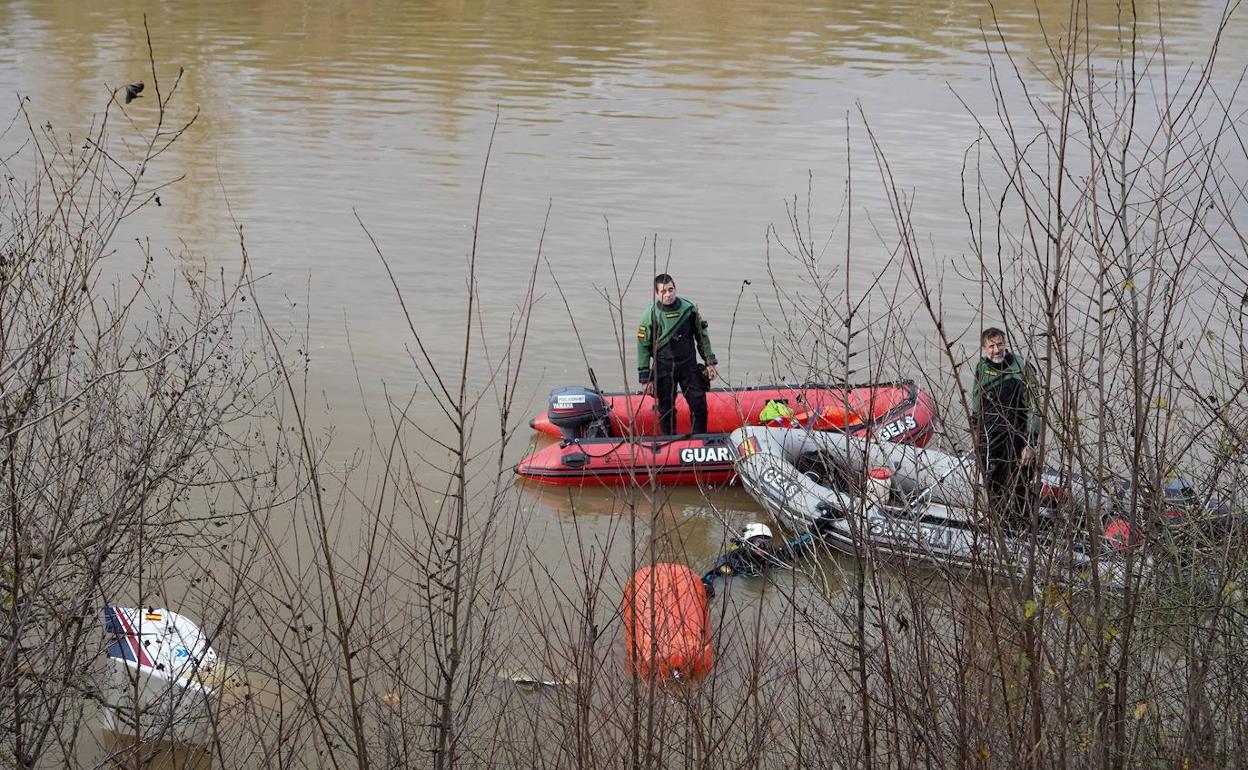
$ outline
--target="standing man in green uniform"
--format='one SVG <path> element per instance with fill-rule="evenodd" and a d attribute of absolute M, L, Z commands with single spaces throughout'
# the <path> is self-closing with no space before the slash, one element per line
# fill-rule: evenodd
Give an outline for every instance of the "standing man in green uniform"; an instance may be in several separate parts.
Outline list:
<path fill-rule="evenodd" d="M 1025 526 L 1029 518 L 1027 504 L 1034 475 L 1041 424 L 1039 385 L 1035 369 L 1020 356 L 1007 349 L 1005 331 L 990 326 L 981 333 L 981 357 L 976 367 L 972 390 L 972 417 L 977 453 L 987 483 L 989 505 L 1007 523 Z"/>
<path fill-rule="evenodd" d="M 661 435 L 676 435 L 675 397 L 678 385 L 690 409 L 693 433 L 705 433 L 707 429 L 707 409 L 704 384 L 697 360 L 699 354 L 706 365 L 707 381 L 716 379 L 716 361 L 707 332 L 707 325 L 693 303 L 676 295 L 675 283 L 671 276 L 665 273 L 655 277 L 655 302 L 643 316 L 637 332 L 639 378 L 645 394 L 657 396 Z"/>

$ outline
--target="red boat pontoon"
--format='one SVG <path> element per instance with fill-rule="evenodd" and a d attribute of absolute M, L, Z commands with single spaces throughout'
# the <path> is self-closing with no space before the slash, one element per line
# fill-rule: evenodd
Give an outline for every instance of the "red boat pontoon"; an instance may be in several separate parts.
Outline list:
<path fill-rule="evenodd" d="M 726 435 L 740 426 L 761 424 L 758 418 L 769 400 L 784 403 L 793 411 L 792 422 L 816 429 L 842 430 L 858 436 L 871 430 L 887 440 L 924 445 L 932 434 L 932 404 L 929 396 L 911 381 L 857 385 L 776 385 L 707 391 L 708 434 L 660 436 L 654 397 L 633 393 L 604 394 L 585 387 L 558 388 L 550 394 L 549 410 L 530 422 L 536 430 L 562 439 L 533 453 L 516 465 L 516 473 L 527 479 L 552 484 L 581 484 L 588 481 L 605 484 L 654 483 L 666 485 L 731 483 L 735 456 Z M 691 424 L 687 404 L 677 398 L 677 430 L 688 431 Z"/>

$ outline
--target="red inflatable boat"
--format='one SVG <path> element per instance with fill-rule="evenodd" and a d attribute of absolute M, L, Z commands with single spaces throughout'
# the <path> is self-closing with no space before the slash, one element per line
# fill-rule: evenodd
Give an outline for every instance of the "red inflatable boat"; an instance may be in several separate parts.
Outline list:
<path fill-rule="evenodd" d="M 548 411 L 535 418 L 530 424 L 539 431 L 562 439 L 533 453 L 516 465 L 516 473 L 527 479 L 551 484 L 577 484 L 595 482 L 609 485 L 652 482 L 662 485 L 731 483 L 735 453 L 726 435 L 740 426 L 760 424 L 760 416 L 770 400 L 782 403 L 793 413 L 786 421 L 818 429 L 842 430 L 857 435 L 872 431 L 886 439 L 923 446 L 932 434 L 932 403 L 929 396 L 911 381 L 860 385 L 775 385 L 734 389 L 713 389 L 707 392 L 708 434 L 660 436 L 654 397 L 633 393 L 604 394 L 585 387 L 558 388 L 551 393 Z M 682 397 L 677 399 L 677 430 L 689 431 L 690 415 Z"/>

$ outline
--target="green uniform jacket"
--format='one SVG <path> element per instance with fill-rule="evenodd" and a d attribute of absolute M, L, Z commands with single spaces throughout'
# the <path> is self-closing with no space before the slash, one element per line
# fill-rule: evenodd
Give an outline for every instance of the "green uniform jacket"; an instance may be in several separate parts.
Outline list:
<path fill-rule="evenodd" d="M 692 328 L 698 352 L 706 364 L 714 365 L 718 363 L 711 346 L 706 323 L 701 317 L 696 305 L 682 298 L 677 298 L 677 306 L 674 310 L 664 311 L 656 302 L 645 312 L 639 325 L 637 335 L 639 381 L 644 384 L 651 379 L 651 358 L 657 355 L 659 350 L 668 344 L 672 335 L 687 316 L 692 315 Z"/>
<path fill-rule="evenodd" d="M 1010 353 L 1001 365 L 994 364 L 986 358 L 981 357 L 975 371 L 971 395 L 973 414 L 976 424 L 981 424 L 987 416 L 984 411 L 985 401 L 993 399 L 994 393 L 1008 384 L 1020 383 L 1024 390 L 1026 402 L 1026 428 L 1028 437 L 1033 440 L 1038 438 L 1042 425 L 1042 416 L 1040 412 L 1040 392 L 1039 381 L 1035 370 L 1021 355 Z"/>

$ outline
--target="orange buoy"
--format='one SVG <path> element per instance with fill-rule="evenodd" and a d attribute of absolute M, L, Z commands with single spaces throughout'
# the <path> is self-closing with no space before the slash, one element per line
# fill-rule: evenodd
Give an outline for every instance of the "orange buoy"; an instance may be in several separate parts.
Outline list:
<path fill-rule="evenodd" d="M 688 679 L 707 673 L 713 665 L 713 654 L 710 642 L 708 605 L 705 590 L 697 574 L 689 566 L 667 563 L 660 563 L 638 569 L 625 589 L 623 612 L 628 644 L 628 654 L 633 666 L 640 674 L 661 679 L 672 678 Z"/>

